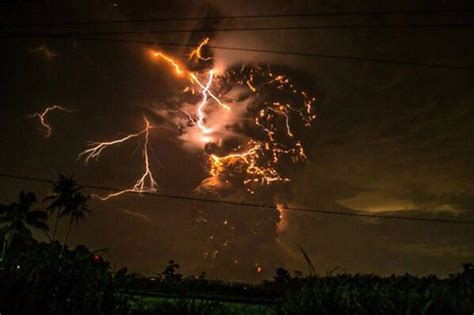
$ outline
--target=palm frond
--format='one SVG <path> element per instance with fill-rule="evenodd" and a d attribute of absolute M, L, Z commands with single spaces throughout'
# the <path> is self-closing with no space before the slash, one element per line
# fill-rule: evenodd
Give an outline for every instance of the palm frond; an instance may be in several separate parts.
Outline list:
<path fill-rule="evenodd" d="M 312 275 L 316 274 L 316 270 L 310 258 L 300 244 L 297 244 L 307 263 L 310 271 L 311 276 Z"/>

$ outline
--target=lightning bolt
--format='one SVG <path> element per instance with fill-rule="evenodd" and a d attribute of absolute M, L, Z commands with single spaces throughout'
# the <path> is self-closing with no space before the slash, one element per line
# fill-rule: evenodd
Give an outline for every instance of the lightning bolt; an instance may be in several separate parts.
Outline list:
<path fill-rule="evenodd" d="M 206 45 L 207 45 L 210 39 L 209 38 L 205 38 L 198 46 L 196 49 L 192 50 L 192 51 L 189 55 L 188 60 L 193 60 L 191 59 L 196 58 L 196 61 L 203 60 L 203 61 L 207 61 L 213 59 L 210 57 L 203 57 L 201 53 L 202 48 Z"/>
<path fill-rule="evenodd" d="M 181 65 L 171 57 L 161 52 L 157 51 L 151 51 L 151 55 L 155 58 L 161 59 L 168 63 L 174 69 L 175 73 L 179 76 L 189 75 L 188 71 L 183 69 Z"/>
<path fill-rule="evenodd" d="M 226 110 L 230 110 L 230 107 L 219 99 L 219 98 L 214 95 L 211 91 L 207 90 L 206 93 L 213 99 L 223 108 Z M 207 85 L 202 84 L 195 74 L 191 73 L 191 75 L 192 81 L 196 82 L 201 89 L 204 90 L 205 90 Z M 212 69 L 211 71 L 213 71 Z"/>
<path fill-rule="evenodd" d="M 176 60 L 166 54 L 162 52 L 156 51 L 151 51 L 151 56 L 154 58 L 163 60 L 167 63 L 173 68 L 175 73 L 180 77 L 184 77 L 188 79 L 192 84 L 195 83 L 200 87 L 202 91 L 206 89 L 206 93 L 213 99 L 223 108 L 230 111 L 230 107 L 219 99 L 216 95 L 206 88 L 209 84 L 204 84 L 201 82 L 196 74 L 189 71 L 180 65 L 179 61 Z"/>
<path fill-rule="evenodd" d="M 143 130 L 137 133 L 132 134 L 128 135 L 125 137 L 115 140 L 102 142 L 89 142 L 89 146 L 91 146 L 91 148 L 85 150 L 79 154 L 79 158 L 85 155 L 84 162 L 87 165 L 90 159 L 95 159 L 97 160 L 101 154 L 103 150 L 111 146 L 125 142 L 130 139 L 135 138 L 145 133 L 147 129 L 143 129 Z"/>
<path fill-rule="evenodd" d="M 104 201 L 124 194 L 133 192 L 136 193 L 145 193 L 156 192 L 158 188 L 158 185 L 154 178 L 150 167 L 149 152 L 149 132 L 153 127 L 144 115 L 145 128 L 137 133 L 130 134 L 122 138 L 116 140 L 103 142 L 90 142 L 90 148 L 85 150 L 79 154 L 79 158 L 84 157 L 84 163 L 87 164 L 90 159 L 98 159 L 101 154 L 106 148 L 123 143 L 131 139 L 136 138 L 142 135 L 144 136 L 144 141 L 142 150 L 144 162 L 144 174 L 136 181 L 135 185 L 131 188 L 115 192 L 105 196 L 93 195 L 95 197 Z"/>
<path fill-rule="evenodd" d="M 134 216 L 138 218 L 142 219 L 148 223 L 150 223 L 151 225 L 152 222 L 149 217 L 143 214 L 131 211 L 126 209 L 121 209 L 123 210 L 121 211 L 130 216 Z"/>
<path fill-rule="evenodd" d="M 207 83 L 202 91 L 202 100 L 198 107 L 197 114 L 198 112 L 198 118 L 197 125 L 202 131 L 205 134 L 212 132 L 212 130 L 204 126 L 204 113 L 203 111 L 205 106 L 207 102 L 207 97 L 209 89 L 213 79 L 214 74 L 213 70 L 209 71 L 209 78 Z"/>
<path fill-rule="evenodd" d="M 279 116 L 284 120 L 283 125 L 289 138 L 294 138 L 295 134 L 292 128 L 292 121 L 297 114 L 308 128 L 315 117 L 311 109 L 316 98 L 309 98 L 306 92 L 297 90 L 296 86 L 283 74 L 275 74 L 271 71 L 265 71 L 262 67 L 250 68 L 243 66 L 240 72 L 240 76 L 236 76 L 236 82 L 242 86 L 246 85 L 252 93 L 257 94 L 261 88 L 271 87 L 279 91 L 302 98 L 304 107 L 298 108 L 288 104 L 283 104 L 277 101 L 263 103 L 264 109 L 259 110 L 253 120 L 257 126 L 263 130 L 266 140 L 261 141 L 251 138 L 246 145 L 247 149 L 238 153 L 233 152 L 226 155 L 220 155 L 212 154 L 208 155 L 209 171 L 210 177 L 201 184 L 215 186 L 220 184 L 223 176 L 232 171 L 238 172 L 242 171 L 247 175 L 242 184 L 249 186 L 254 183 L 265 184 L 276 182 L 288 182 L 290 179 L 280 174 L 275 167 L 282 155 L 287 155 L 293 163 L 307 160 L 300 140 L 289 140 L 281 138 Z M 153 57 L 166 63 L 173 69 L 175 74 L 189 82 L 190 86 L 186 87 L 183 91 L 193 91 L 198 88 L 201 94 L 201 100 L 196 106 L 196 120 L 189 118 L 197 126 L 200 133 L 205 135 L 215 131 L 213 127 L 205 124 L 206 118 L 205 109 L 211 99 L 217 103 L 220 107 L 226 110 L 232 109 L 211 90 L 214 82 L 221 77 L 215 75 L 215 69 L 208 70 L 204 75 L 187 70 L 180 61 L 162 52 L 152 51 Z M 188 56 L 188 60 L 201 61 L 206 61 L 212 58 L 202 56 L 202 50 L 209 42 L 209 38 L 205 38 L 199 44 Z M 200 79 L 207 74 L 207 81 Z M 207 137 L 203 136 L 202 140 L 209 141 Z M 253 193 L 253 189 L 249 187 L 248 191 Z M 221 87 L 218 83 L 214 85 Z M 277 94 L 274 92 L 269 95 Z"/>
<path fill-rule="evenodd" d="M 57 110 L 57 111 L 72 112 L 74 111 L 58 105 L 52 105 L 54 106 L 47 107 L 43 112 L 39 113 L 33 113 L 32 115 L 28 115 L 29 118 L 38 118 L 41 125 L 45 131 L 45 137 L 48 138 L 52 135 L 53 130 L 50 124 L 49 124 L 46 119 L 49 112 Z"/>

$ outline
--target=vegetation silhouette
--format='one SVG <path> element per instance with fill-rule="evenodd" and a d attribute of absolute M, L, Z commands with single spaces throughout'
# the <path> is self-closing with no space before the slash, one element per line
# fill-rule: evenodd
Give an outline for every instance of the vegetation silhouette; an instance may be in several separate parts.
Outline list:
<path fill-rule="evenodd" d="M 463 270 L 443 279 L 434 276 L 418 277 L 407 275 L 383 277 L 370 274 L 337 274 L 335 270 L 323 276 L 316 274 L 316 269 L 304 250 L 300 248 L 310 269 L 307 277 L 297 270 L 292 274 L 284 268 L 278 268 L 273 279 L 264 281 L 260 284 L 234 283 L 206 279 L 205 272 L 198 276 L 185 276 L 179 273 L 180 265 L 171 259 L 162 272 L 152 276 L 129 273 L 126 268 L 115 270 L 97 251 L 93 251 L 82 245 L 70 249 L 67 245 L 72 225 L 83 221 L 90 212 L 88 204 L 89 197 L 81 193 L 81 188 L 73 178 L 60 175 L 57 182 L 53 184 L 53 194 L 42 200 L 50 203 L 45 211 L 32 209 L 37 201 L 35 194 L 22 191 L 17 201 L 9 204 L 0 204 L 0 240 L 3 244 L 0 266 L 0 314 L 116 314 L 120 315 L 157 314 L 471 314 L 474 310 L 474 265 L 469 263 L 463 264 Z M 55 239 L 59 219 L 69 216 L 69 222 L 63 245 Z M 33 237 L 32 228 L 45 233 L 48 241 L 38 241 Z M 48 238 L 47 213 L 54 222 L 53 238 Z"/>
<path fill-rule="evenodd" d="M 81 188 L 73 178 L 72 175 L 68 177 L 60 173 L 57 181 L 53 183 L 53 193 L 43 199 L 44 202 L 51 201 L 50 205 L 46 208 L 49 216 L 56 215 L 55 225 L 54 226 L 52 238 L 54 241 L 56 238 L 56 234 L 59 221 L 62 216 L 66 213 L 70 213 L 73 205 L 73 200 L 74 196 Z"/>
<path fill-rule="evenodd" d="M 21 191 L 18 197 L 18 202 L 13 202 L 8 205 L 0 204 L 0 224 L 3 224 L 2 230 L 3 234 L 3 246 L 1 260 L 5 260 L 6 251 L 11 242 L 17 239 L 26 239 L 31 238 L 32 234 L 29 228 L 30 226 L 43 231 L 48 231 L 48 227 L 46 222 L 47 218 L 47 214 L 43 211 L 37 210 L 32 210 L 31 207 L 38 201 L 34 193 L 28 193 Z"/>
<path fill-rule="evenodd" d="M 68 240 L 73 222 L 78 223 L 85 219 L 87 213 L 91 213 L 87 203 L 90 197 L 86 196 L 79 192 L 75 192 L 72 196 L 69 206 L 64 208 L 64 210 L 61 214 L 61 216 L 69 216 L 70 219 L 67 231 L 61 252 L 60 256 L 62 256 Z"/>

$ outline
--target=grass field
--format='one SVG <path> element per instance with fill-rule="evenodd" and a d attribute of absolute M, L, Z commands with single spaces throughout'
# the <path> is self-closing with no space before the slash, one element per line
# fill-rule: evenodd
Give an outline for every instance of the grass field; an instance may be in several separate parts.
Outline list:
<path fill-rule="evenodd" d="M 349 275 L 343 274 L 332 276 L 319 277 L 289 278 L 273 301 L 266 299 L 251 298 L 232 295 L 201 294 L 177 295 L 173 296 L 169 293 L 164 294 L 151 291 L 130 296 L 131 314 L 394 314 L 472 314 L 474 310 L 474 281 L 473 265 L 465 265 L 462 273 L 454 274 L 445 279 L 440 279 L 434 276 L 422 277 L 416 277 L 408 275 L 384 277 L 364 274 Z M 270 286 L 279 285 L 277 281 L 265 284 Z"/>

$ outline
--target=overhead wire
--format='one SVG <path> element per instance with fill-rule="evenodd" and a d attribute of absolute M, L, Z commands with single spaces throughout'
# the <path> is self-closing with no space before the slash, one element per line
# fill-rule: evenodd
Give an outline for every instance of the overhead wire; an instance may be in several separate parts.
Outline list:
<path fill-rule="evenodd" d="M 223 28 L 203 28 L 199 29 L 195 28 L 187 29 L 146 30 L 126 30 L 112 31 L 90 32 L 77 32 L 55 33 L 39 33 L 41 35 L 74 36 L 92 36 L 115 35 L 149 34 L 169 34 L 188 33 L 231 32 L 249 32 L 272 31 L 297 31 L 320 30 L 331 30 L 370 29 L 383 29 L 406 28 L 470 28 L 474 26 L 474 23 L 426 23 L 422 24 L 410 23 L 404 24 L 362 24 L 340 25 L 287 26 L 253 27 L 241 27 L 237 28 L 233 27 Z M 38 33 L 10 32 L 4 32 L 0 35 L 12 36 L 21 35 L 34 35 Z"/>
<path fill-rule="evenodd" d="M 474 225 L 474 221 L 453 219 L 449 219 L 421 217 L 394 215 L 386 215 L 355 211 L 338 211 L 322 210 L 309 208 L 282 206 L 278 208 L 288 211 L 317 214 L 356 217 L 411 221 L 438 223 L 444 223 L 459 224 Z M 264 209 L 274 210 L 278 210 L 277 205 L 260 204 L 244 202 L 188 196 L 170 194 L 155 192 L 143 192 L 129 191 L 125 194 L 131 194 L 162 198 L 181 200 L 186 201 L 201 202 L 217 204 Z M 46 178 L 27 176 L 23 176 L 7 173 L 0 173 L 0 177 L 13 179 L 51 184 L 55 182 L 54 180 Z M 114 192 L 123 191 L 123 189 L 112 187 L 88 184 L 84 184 L 80 186 L 89 189 Z"/>
<path fill-rule="evenodd" d="M 380 11 L 376 10 L 337 12 L 323 12 L 301 13 L 264 14 L 231 15 L 211 16 L 195 16 L 173 17 L 164 17 L 137 19 L 94 20 L 84 21 L 77 21 L 45 23 L 6 24 L 0 24 L 0 27 L 15 27 L 19 28 L 26 27 L 44 27 L 63 26 L 96 25 L 103 24 L 148 23 L 161 22 L 184 21 L 217 20 L 255 19 L 280 18 L 297 18 L 320 17 L 349 16 L 394 15 L 422 15 L 445 14 L 465 14 L 474 13 L 474 9 L 450 9 L 428 10 L 392 10 Z"/>
<path fill-rule="evenodd" d="M 208 45 L 209 48 L 219 50 L 239 51 L 246 52 L 282 55 L 287 56 L 294 56 L 318 58 L 350 61 L 388 64 L 410 66 L 417 66 L 429 68 L 433 68 L 453 70 L 474 71 L 474 66 L 468 66 L 445 64 L 421 62 L 400 60 L 393 59 L 361 57 L 346 55 L 340 55 L 306 52 L 279 50 L 264 49 L 258 48 L 235 47 L 212 45 Z M 85 36 L 60 36 L 40 34 L 29 34 L 9 36 L 3 35 L 0 32 L 0 39 L 42 38 L 49 39 L 65 39 L 80 40 L 100 42 L 140 44 L 174 47 L 186 47 L 193 48 L 195 45 L 169 42 L 165 42 L 144 40 L 140 40 L 113 38 L 83 37 Z"/>

